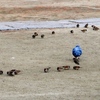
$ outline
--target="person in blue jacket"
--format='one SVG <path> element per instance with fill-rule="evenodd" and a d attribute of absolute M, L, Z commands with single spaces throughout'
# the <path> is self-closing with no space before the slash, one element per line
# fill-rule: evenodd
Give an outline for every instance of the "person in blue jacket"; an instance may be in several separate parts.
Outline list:
<path fill-rule="evenodd" d="M 82 54 L 82 50 L 80 46 L 78 45 L 77 45 L 72 49 L 72 53 L 75 58 L 79 58 Z"/>

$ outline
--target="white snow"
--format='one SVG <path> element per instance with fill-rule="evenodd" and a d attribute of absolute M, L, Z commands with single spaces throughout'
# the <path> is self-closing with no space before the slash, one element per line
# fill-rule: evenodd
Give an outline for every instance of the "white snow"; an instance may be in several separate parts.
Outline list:
<path fill-rule="evenodd" d="M 44 28 L 68 28 L 75 27 L 77 23 L 79 23 L 81 28 L 83 26 L 87 23 L 90 25 L 95 25 L 100 26 L 100 18 L 88 18 L 90 19 L 86 19 L 72 20 L 66 20 L 52 21 L 21 21 L 7 22 L 0 22 L 0 30 L 10 30 L 25 29 L 29 29 Z"/>

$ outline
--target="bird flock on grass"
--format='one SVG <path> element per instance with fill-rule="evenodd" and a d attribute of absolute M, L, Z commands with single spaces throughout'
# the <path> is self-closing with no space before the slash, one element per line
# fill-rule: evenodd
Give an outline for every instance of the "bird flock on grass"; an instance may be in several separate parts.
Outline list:
<path fill-rule="evenodd" d="M 20 70 L 12 69 L 8 71 L 7 72 L 8 77 L 9 76 L 13 76 L 17 75 L 22 71 Z M 4 73 L 1 69 L 0 71 L 0 75 L 4 74 Z"/>
<path fill-rule="evenodd" d="M 79 66 L 80 64 L 79 65 L 80 57 L 82 54 L 82 48 L 78 45 L 76 45 L 72 50 L 72 55 L 74 56 L 73 61 L 73 62 L 78 65 L 74 66 L 73 67 L 74 70 L 79 70 L 79 68 L 83 68 Z M 70 66 L 68 65 L 64 66 L 57 67 L 57 71 L 60 72 L 64 70 L 69 70 L 70 68 Z M 85 24 L 84 29 L 80 30 L 84 33 L 86 32 L 89 25 L 87 24 L 89 23 Z M 48 73 L 51 68 L 52 67 L 46 67 L 48 68 L 44 68 L 44 73 Z M 92 27 L 94 31 L 98 31 L 99 29 L 97 26 L 93 25 L 90 26 Z M 73 35 L 74 31 L 75 30 L 70 30 L 70 34 L 71 32 Z M 81 26 L 78 24 L 75 26 L 78 28 Z M 55 34 L 54 30 L 52 33 L 53 34 L 54 33 Z"/>
<path fill-rule="evenodd" d="M 78 45 L 76 45 L 72 50 L 72 55 L 74 56 L 73 61 L 73 62 L 78 65 L 73 66 L 74 71 L 75 70 L 78 70 L 83 67 L 78 66 L 80 65 L 79 60 L 80 62 L 80 57 L 82 54 L 82 50 L 80 46 Z M 19 70 L 13 69 L 9 71 L 7 71 L 7 75 L 9 76 L 13 76 L 17 75 L 22 71 Z M 68 65 L 64 65 L 66 66 L 62 66 L 56 67 L 56 69 L 59 73 L 60 72 L 64 70 L 70 70 L 71 67 Z M 84 29 L 80 30 L 84 33 L 86 32 L 89 25 L 87 24 L 89 23 L 85 24 Z M 46 67 L 48 68 L 44 68 L 44 73 L 48 73 L 50 71 L 51 67 Z M 93 25 L 90 26 L 92 27 L 94 31 L 98 31 L 99 29 L 97 26 Z M 40 35 L 36 32 L 34 32 L 34 34 L 32 36 L 33 40 L 34 39 L 38 36 Z M 46 35 L 42 34 L 39 36 L 43 39 L 45 36 Z M 81 26 L 78 24 L 77 23 L 76 28 L 79 28 Z M 70 30 L 70 33 L 74 34 L 74 30 Z M 1 71 L 0 69 L 0 75 L 4 74 L 3 73 L 2 69 Z M 54 35 L 55 33 L 55 31 L 52 31 L 51 34 Z"/>

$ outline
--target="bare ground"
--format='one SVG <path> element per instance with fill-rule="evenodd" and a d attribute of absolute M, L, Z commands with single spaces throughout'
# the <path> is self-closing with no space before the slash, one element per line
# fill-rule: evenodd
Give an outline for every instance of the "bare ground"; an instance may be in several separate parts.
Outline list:
<path fill-rule="evenodd" d="M 5 1 L 0 1 L 1 2 L 0 7 L 0 21 L 10 21 L 27 20 L 52 20 L 69 19 L 76 19 L 94 17 L 100 17 L 100 4 L 98 1 L 99 0 L 90 0 L 92 1 L 86 0 L 71 0 L 71 1 L 69 0 L 65 1 L 67 0 L 62 0 L 62 2 L 57 0 L 46 0 L 48 1 L 42 0 L 43 1 L 39 0 L 22 0 L 19 2 L 15 0 L 14 1 L 10 0 L 3 0 Z M 99 3 L 95 3 L 97 2 L 98 2 Z"/>
<path fill-rule="evenodd" d="M 80 32 L 82 28 L 73 28 L 74 32 L 74 34 L 70 34 L 70 31 L 72 28 L 54 29 L 38 29 L 30 30 L 8 31 L 4 31 L 0 32 L 0 49 L 1 53 L 0 58 L 0 69 L 4 71 L 4 75 L 0 75 L 1 80 L 0 81 L 0 100 L 57 100 L 100 100 L 100 56 L 99 58 L 100 52 L 100 30 L 96 31 L 91 30 L 93 29 L 89 25 L 88 31 L 84 33 Z M 100 8 L 98 0 L 81 0 L 79 3 L 79 0 L 66 0 L 59 1 L 61 0 L 49 0 L 45 1 L 43 0 L 33 1 L 23 0 L 11 2 L 11 0 L 2 0 L 0 4 L 0 21 L 6 21 L 29 20 L 48 20 L 71 19 L 85 18 L 96 17 L 100 17 Z M 72 48 L 79 43 L 83 50 L 83 54 L 80 59 L 80 65 L 82 68 L 78 70 L 73 70 L 73 66 L 76 64 L 72 60 L 73 57 L 71 53 Z M 13 77 L 6 76 L 6 72 L 13 68 L 21 70 L 20 74 Z M 61 72 L 57 72 L 56 68 L 63 65 L 71 65 L 71 70 L 65 70 Z M 36 31 L 40 34 L 36 39 L 32 39 L 32 34 Z M 44 73 L 43 70 L 46 67 L 51 67 L 50 73 Z M 43 40 L 40 36 L 41 34 L 46 34 Z M 57 33 L 52 36 L 51 32 L 54 30 Z M 83 5 L 85 7 L 80 7 Z"/>
<path fill-rule="evenodd" d="M 82 33 L 80 30 L 82 29 L 74 29 L 74 34 L 70 34 L 70 29 L 45 29 L 31 30 L 25 31 L 25 30 L 13 32 L 4 32 L 0 33 L 1 57 L 0 55 L 1 68 L 4 72 L 4 74 L 0 76 L 1 77 L 0 84 L 1 82 L 0 89 L 1 87 L 0 93 L 2 100 L 11 100 L 15 99 L 20 100 L 28 100 L 26 99 L 33 100 L 31 99 L 40 100 L 48 100 L 46 99 L 53 100 L 62 100 L 95 100 L 99 100 L 100 96 L 100 64 L 100 56 L 99 58 L 100 53 L 99 48 L 100 50 L 100 39 L 99 35 L 100 31 L 96 32 L 89 28 L 87 33 Z M 72 69 L 74 65 L 76 65 L 72 60 L 73 57 L 71 53 L 72 48 L 76 45 L 77 44 L 81 45 L 81 46 L 83 50 L 83 54 L 81 57 L 80 66 L 82 67 L 81 69 L 77 71 Z M 12 77 L 7 76 L 6 73 L 9 70 L 14 68 L 19 69 L 22 71 L 19 75 Z M 56 68 L 59 66 L 63 66 L 64 65 L 70 65 L 71 69 L 60 72 L 57 72 Z M 39 36 L 34 39 L 31 37 L 36 30 L 39 34 Z M 49 73 L 44 73 L 43 70 L 46 67 L 51 67 L 51 69 Z M 41 34 L 45 34 L 45 38 L 41 40 L 40 36 Z M 55 30 L 56 34 L 55 35 L 51 35 L 51 30 Z"/>

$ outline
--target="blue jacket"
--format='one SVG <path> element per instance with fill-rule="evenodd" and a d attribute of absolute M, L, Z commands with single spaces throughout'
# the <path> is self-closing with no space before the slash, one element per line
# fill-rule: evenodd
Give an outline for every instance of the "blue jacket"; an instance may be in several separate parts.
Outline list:
<path fill-rule="evenodd" d="M 77 46 L 72 49 L 72 53 L 74 57 L 78 57 L 82 55 L 82 50 L 80 46 L 79 45 L 75 45 Z"/>

